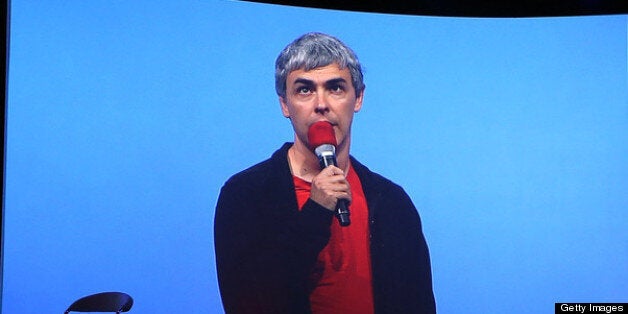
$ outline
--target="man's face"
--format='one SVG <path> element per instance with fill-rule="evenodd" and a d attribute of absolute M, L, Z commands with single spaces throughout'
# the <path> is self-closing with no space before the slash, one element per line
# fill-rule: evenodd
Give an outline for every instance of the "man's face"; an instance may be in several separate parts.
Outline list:
<path fill-rule="evenodd" d="M 333 125 L 339 150 L 349 144 L 351 125 L 354 113 L 359 111 L 362 105 L 363 93 L 356 95 L 348 68 L 340 69 L 338 65 L 334 63 L 329 65 L 306 71 L 301 69 L 290 72 L 286 80 L 286 97 L 279 97 L 283 115 L 291 120 L 296 136 L 295 141 L 299 141 L 308 146 L 308 139 L 307 135 L 310 125 L 319 121 L 328 121 Z"/>

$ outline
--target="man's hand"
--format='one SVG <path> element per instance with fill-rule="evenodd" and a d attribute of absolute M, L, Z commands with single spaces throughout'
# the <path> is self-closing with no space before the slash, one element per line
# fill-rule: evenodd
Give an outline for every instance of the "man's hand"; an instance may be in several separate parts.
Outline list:
<path fill-rule="evenodd" d="M 349 184 L 345 177 L 344 172 L 340 169 L 334 166 L 328 166 L 321 171 L 320 173 L 313 177 L 311 187 L 310 198 L 317 203 L 333 212 L 336 208 L 336 204 L 339 199 L 346 199 L 350 204 L 351 200 L 351 193 Z"/>

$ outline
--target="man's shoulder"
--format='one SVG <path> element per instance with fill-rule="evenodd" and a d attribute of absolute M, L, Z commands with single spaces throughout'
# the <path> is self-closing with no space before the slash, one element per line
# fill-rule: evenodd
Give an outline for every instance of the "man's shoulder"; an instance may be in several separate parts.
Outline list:
<path fill-rule="evenodd" d="M 418 213 L 410 196 L 403 187 L 382 175 L 371 170 L 362 164 L 352 159 L 352 166 L 359 178 L 370 209 L 372 209 L 380 215 L 379 217 L 397 217 L 394 215 L 408 214 L 415 218 Z M 387 210 L 380 210 L 383 208 Z"/>
<path fill-rule="evenodd" d="M 267 181 L 275 177 L 275 176 L 269 174 L 275 174 L 281 172 L 284 167 L 283 163 L 287 162 L 281 156 L 287 154 L 286 144 L 276 151 L 267 159 L 259 162 L 231 176 L 227 181 L 225 185 L 260 184 L 267 184 Z"/>
<path fill-rule="evenodd" d="M 259 181 L 255 179 L 262 179 L 266 177 L 273 167 L 271 158 L 265 160 L 251 166 L 233 175 L 227 180 L 227 184 L 231 183 L 235 183 L 243 181 L 252 181 L 250 180 Z"/>
<path fill-rule="evenodd" d="M 370 189 L 374 189 L 379 190 L 386 189 L 403 190 L 402 187 L 397 184 L 391 180 L 382 175 L 378 173 L 373 171 L 353 157 L 351 155 L 351 163 L 353 168 L 357 173 L 362 185 Z"/>

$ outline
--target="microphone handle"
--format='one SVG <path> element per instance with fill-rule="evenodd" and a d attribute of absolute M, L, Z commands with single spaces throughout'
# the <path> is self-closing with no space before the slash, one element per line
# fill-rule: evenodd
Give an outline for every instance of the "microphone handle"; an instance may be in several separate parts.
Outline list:
<path fill-rule="evenodd" d="M 350 225 L 350 213 L 348 207 L 347 200 L 343 199 L 339 199 L 337 202 L 335 215 L 340 225 L 344 227 Z M 320 156 L 319 161 L 321 168 L 325 168 L 330 165 L 337 166 L 337 162 L 334 154 L 330 154 L 328 155 L 324 155 Z"/>

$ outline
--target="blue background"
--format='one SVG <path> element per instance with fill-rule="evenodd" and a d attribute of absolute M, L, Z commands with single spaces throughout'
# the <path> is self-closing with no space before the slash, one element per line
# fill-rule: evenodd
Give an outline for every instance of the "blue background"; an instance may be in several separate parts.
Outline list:
<path fill-rule="evenodd" d="M 274 60 L 283 47 L 302 33 L 319 30 L 339 37 L 357 52 L 365 68 L 365 106 L 355 117 L 352 152 L 361 162 L 403 186 L 419 208 L 431 253 L 435 291 L 439 313 L 553 313 L 554 302 L 626 302 L 628 298 L 628 133 L 627 24 L 626 15 L 505 19 L 429 17 L 347 12 L 225 1 L 12 1 L 8 103 L 2 313 L 62 313 L 75 298 L 95 292 L 120 289 L 135 297 L 134 313 L 221 313 L 213 253 L 213 214 L 219 189 L 229 176 L 267 157 L 285 141 L 293 140 L 289 121 L 282 117 L 274 88 Z"/>

